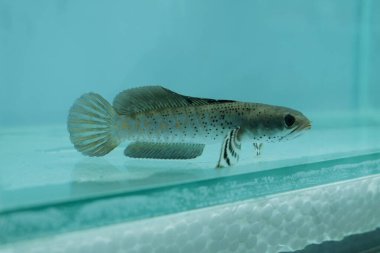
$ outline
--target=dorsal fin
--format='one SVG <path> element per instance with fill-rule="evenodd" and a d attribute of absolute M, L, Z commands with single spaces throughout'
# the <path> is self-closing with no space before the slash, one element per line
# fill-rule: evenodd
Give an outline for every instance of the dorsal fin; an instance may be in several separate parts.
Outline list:
<path fill-rule="evenodd" d="M 113 106 L 118 113 L 119 114 L 131 114 L 158 109 L 167 108 L 175 108 L 187 106 L 191 105 L 194 106 L 212 104 L 219 103 L 236 102 L 229 100 L 219 100 L 198 98 L 186 96 L 181 95 L 163 87 L 159 86 L 144 86 L 123 91 L 116 96 L 113 102 Z"/>

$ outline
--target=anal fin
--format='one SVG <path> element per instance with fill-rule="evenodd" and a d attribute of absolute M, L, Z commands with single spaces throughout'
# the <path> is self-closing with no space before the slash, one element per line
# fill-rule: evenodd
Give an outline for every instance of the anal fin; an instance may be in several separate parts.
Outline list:
<path fill-rule="evenodd" d="M 232 129 L 225 137 L 222 146 L 220 156 L 218 163 L 216 167 L 220 168 L 228 166 L 232 166 L 236 164 L 239 160 L 240 156 L 239 154 L 241 149 L 241 143 L 238 137 L 238 133 L 240 128 L 235 128 L 237 129 Z"/>
<path fill-rule="evenodd" d="M 164 143 L 142 142 L 134 142 L 127 146 L 124 152 L 126 156 L 134 158 L 159 159 L 192 159 L 200 156 L 203 152 L 205 146 L 204 144 L 182 143 Z"/>

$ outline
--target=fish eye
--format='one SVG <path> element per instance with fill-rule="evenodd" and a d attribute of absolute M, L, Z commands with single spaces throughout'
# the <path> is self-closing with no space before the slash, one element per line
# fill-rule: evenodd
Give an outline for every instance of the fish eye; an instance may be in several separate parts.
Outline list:
<path fill-rule="evenodd" d="M 287 127 L 291 127 L 295 122 L 295 117 L 290 114 L 289 114 L 285 115 L 285 116 L 284 120 Z"/>

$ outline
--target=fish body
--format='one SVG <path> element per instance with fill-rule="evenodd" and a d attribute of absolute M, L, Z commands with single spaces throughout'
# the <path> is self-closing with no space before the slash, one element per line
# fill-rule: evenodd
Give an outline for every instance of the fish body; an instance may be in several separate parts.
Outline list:
<path fill-rule="evenodd" d="M 262 143 L 283 141 L 292 138 L 311 127 L 310 121 L 301 113 L 289 108 L 256 103 L 248 103 L 229 100 L 222 100 L 208 99 L 184 96 L 159 86 L 148 86 L 122 91 L 115 99 L 112 106 L 98 94 L 90 93 L 84 95 L 76 101 L 70 111 L 68 121 L 68 128 L 71 140 L 76 148 L 85 155 L 94 156 L 103 156 L 124 141 L 130 142 L 124 153 L 129 157 L 167 159 L 190 159 L 201 155 L 205 144 L 222 143 L 221 152 L 217 167 L 230 166 L 237 163 L 242 141 L 252 141 L 258 150 Z"/>
<path fill-rule="evenodd" d="M 244 110 L 239 103 L 225 103 L 220 104 L 193 106 L 174 108 L 166 108 L 161 110 L 145 112 L 130 116 L 125 116 L 120 118 L 119 127 L 119 131 L 124 139 L 131 141 L 160 142 L 166 142 L 201 143 L 209 144 L 213 143 L 220 142 L 229 131 L 243 124 L 244 120 L 243 114 Z"/>

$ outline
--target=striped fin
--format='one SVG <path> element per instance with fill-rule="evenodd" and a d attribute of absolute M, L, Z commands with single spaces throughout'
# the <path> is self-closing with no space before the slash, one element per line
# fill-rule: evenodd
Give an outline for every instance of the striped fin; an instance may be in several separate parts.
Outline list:
<path fill-rule="evenodd" d="M 253 143 L 254 149 L 255 147 L 256 155 L 257 156 L 259 156 L 261 154 L 262 146 L 263 148 L 263 143 Z"/>
<path fill-rule="evenodd" d="M 192 159 L 197 157 L 201 155 L 205 146 L 204 144 L 180 143 L 162 143 L 140 142 L 134 142 L 127 146 L 124 152 L 125 155 L 129 157 L 136 158 L 159 159 Z"/>
<path fill-rule="evenodd" d="M 241 148 L 241 143 L 238 137 L 238 133 L 240 128 L 235 128 L 237 129 L 232 129 L 225 137 L 221 150 L 220 157 L 216 168 L 219 168 L 236 165 L 239 160 L 239 155 Z"/>
<path fill-rule="evenodd" d="M 133 114 L 147 111 L 156 110 L 164 108 L 175 108 L 188 106 L 190 105 L 195 106 L 219 103 L 230 103 L 236 101 L 226 100 L 220 100 L 208 99 L 185 96 L 181 95 L 163 87 L 159 86 L 145 86 L 126 90 L 118 94 L 115 98 L 113 102 L 113 106 L 118 114 Z"/>

